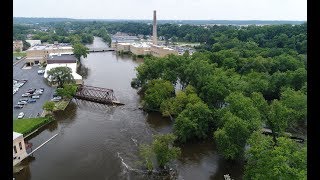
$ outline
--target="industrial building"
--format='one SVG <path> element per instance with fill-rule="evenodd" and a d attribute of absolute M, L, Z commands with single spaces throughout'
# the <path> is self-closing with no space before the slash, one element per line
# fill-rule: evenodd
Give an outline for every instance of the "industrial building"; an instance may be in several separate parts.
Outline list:
<path fill-rule="evenodd" d="M 27 50 L 26 51 L 27 56 L 26 57 L 26 62 L 27 66 L 31 66 L 35 64 L 43 63 L 47 63 L 47 59 L 50 53 L 58 53 L 62 54 L 63 53 L 67 53 L 72 54 L 73 52 L 73 47 L 68 44 L 64 44 L 60 43 L 62 44 L 54 44 L 40 45 L 36 45 L 32 47 L 31 47 Z"/>
<path fill-rule="evenodd" d="M 128 38 L 126 42 L 125 39 L 121 40 L 121 42 L 117 41 L 111 43 L 111 47 L 115 49 L 118 52 L 130 52 L 135 55 L 145 55 L 150 54 L 157 57 L 163 57 L 170 54 L 174 54 L 178 55 L 177 51 L 171 48 L 164 46 L 159 46 L 157 42 L 157 26 L 156 15 L 156 11 L 154 11 L 153 16 L 153 30 L 152 43 L 148 42 L 134 42 L 132 38 Z"/>

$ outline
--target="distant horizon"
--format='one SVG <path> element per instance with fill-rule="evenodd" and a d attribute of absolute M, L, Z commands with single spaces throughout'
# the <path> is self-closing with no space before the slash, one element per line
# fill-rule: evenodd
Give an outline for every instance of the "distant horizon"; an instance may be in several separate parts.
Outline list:
<path fill-rule="evenodd" d="M 276 19 L 278 20 L 266 19 L 262 20 L 258 19 L 240 19 L 242 20 L 236 19 L 157 19 L 157 21 L 163 21 L 161 20 L 170 21 L 207 21 L 308 21 L 306 20 L 285 20 L 287 19 L 280 20 Z M 61 17 L 24 17 L 18 16 L 20 17 L 12 17 L 15 18 L 35 18 L 52 19 L 65 19 L 82 20 L 131 20 L 133 21 L 137 20 L 148 21 L 152 21 L 152 19 L 126 19 L 118 18 L 120 19 L 108 18 L 79 18 Z"/>

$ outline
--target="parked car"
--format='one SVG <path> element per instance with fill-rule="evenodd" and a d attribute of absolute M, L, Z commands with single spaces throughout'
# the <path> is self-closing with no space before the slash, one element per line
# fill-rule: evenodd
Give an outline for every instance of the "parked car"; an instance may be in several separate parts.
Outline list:
<path fill-rule="evenodd" d="M 14 108 L 16 109 L 20 109 L 24 107 L 21 105 L 15 105 Z"/>
<path fill-rule="evenodd" d="M 38 74 L 41 75 L 39 74 L 44 74 L 45 72 L 45 70 L 38 70 Z"/>
<path fill-rule="evenodd" d="M 25 92 L 28 93 L 33 93 L 37 90 L 35 89 L 31 89 L 33 88 L 29 89 Z"/>
<path fill-rule="evenodd" d="M 19 99 L 19 101 L 28 101 L 30 99 L 28 98 L 23 98 Z"/>
<path fill-rule="evenodd" d="M 51 101 L 57 102 L 61 100 L 53 98 L 52 97 Z"/>
<path fill-rule="evenodd" d="M 44 88 L 40 88 L 38 89 L 44 91 Z"/>
<path fill-rule="evenodd" d="M 36 101 L 36 99 L 30 99 L 26 102 L 31 103 L 37 102 Z"/>
<path fill-rule="evenodd" d="M 41 94 L 39 95 L 43 94 L 43 91 L 38 89 L 38 90 L 35 91 L 34 94 Z"/>
<path fill-rule="evenodd" d="M 62 99 L 61 96 L 55 96 L 57 97 L 53 97 L 51 100 L 51 101 L 55 101 L 56 102 L 61 100 Z"/>
<path fill-rule="evenodd" d="M 39 99 L 41 97 L 38 95 L 33 95 L 32 98 L 35 99 Z"/>
<path fill-rule="evenodd" d="M 22 57 L 18 56 L 20 57 L 16 57 L 16 60 L 21 60 Z"/>
<path fill-rule="evenodd" d="M 22 112 L 20 112 L 18 116 L 18 120 L 19 119 L 23 118 L 25 114 Z"/>
<path fill-rule="evenodd" d="M 56 99 L 61 100 L 63 98 L 61 96 L 57 96 L 52 99 Z"/>
<path fill-rule="evenodd" d="M 21 97 L 28 97 L 32 95 L 29 93 L 25 93 L 21 95 L 23 96 Z"/>
<path fill-rule="evenodd" d="M 16 104 L 20 105 L 24 105 L 28 103 L 25 101 L 20 101 Z"/>
<path fill-rule="evenodd" d="M 13 91 L 13 94 L 16 94 L 17 90 L 15 88 Z"/>

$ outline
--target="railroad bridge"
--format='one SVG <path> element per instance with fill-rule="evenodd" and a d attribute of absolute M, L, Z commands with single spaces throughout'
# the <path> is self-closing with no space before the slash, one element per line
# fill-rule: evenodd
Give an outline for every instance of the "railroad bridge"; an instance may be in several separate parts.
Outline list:
<path fill-rule="evenodd" d="M 74 97 L 78 99 L 80 99 L 95 102 L 103 104 L 121 105 L 125 105 L 124 104 L 119 102 L 114 95 L 113 90 L 111 89 L 97 87 L 85 85 L 83 85 L 82 84 L 78 86 L 77 91 Z"/>
<path fill-rule="evenodd" d="M 104 52 L 111 51 L 115 51 L 114 48 L 104 47 L 106 48 L 88 48 L 88 52 Z"/>

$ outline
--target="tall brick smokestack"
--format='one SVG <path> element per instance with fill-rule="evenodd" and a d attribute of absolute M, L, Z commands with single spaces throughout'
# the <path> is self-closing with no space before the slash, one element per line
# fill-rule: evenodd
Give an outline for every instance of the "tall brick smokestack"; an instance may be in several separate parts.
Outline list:
<path fill-rule="evenodd" d="M 157 45 L 157 29 L 156 14 L 156 10 L 154 10 L 153 15 L 153 44 L 156 45 Z"/>

